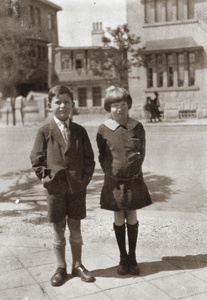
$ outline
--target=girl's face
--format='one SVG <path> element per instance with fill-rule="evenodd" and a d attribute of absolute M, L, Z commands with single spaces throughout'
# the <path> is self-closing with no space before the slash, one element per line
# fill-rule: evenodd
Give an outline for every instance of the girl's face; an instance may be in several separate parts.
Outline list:
<path fill-rule="evenodd" d="M 123 123 L 127 122 L 128 118 L 128 111 L 129 111 L 127 102 L 126 102 L 122 100 L 122 101 L 111 104 L 111 113 L 112 119 L 116 121 L 118 123 Z"/>
<path fill-rule="evenodd" d="M 71 98 L 68 94 L 61 94 L 61 95 L 53 97 L 51 103 L 51 108 L 53 112 L 53 115 L 57 117 L 59 120 L 63 121 L 67 120 L 69 116 L 72 112 L 73 106 L 73 102 Z"/>

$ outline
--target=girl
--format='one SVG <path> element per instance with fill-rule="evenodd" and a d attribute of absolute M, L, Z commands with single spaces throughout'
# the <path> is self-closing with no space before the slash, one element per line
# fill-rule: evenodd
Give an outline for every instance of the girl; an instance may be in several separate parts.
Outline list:
<path fill-rule="evenodd" d="M 99 126 L 97 137 L 97 143 L 99 151 L 99 161 L 104 173 L 104 184 L 102 189 L 100 202 L 101 208 L 114 211 L 114 229 L 116 238 L 120 253 L 120 262 L 117 270 L 118 274 L 123 275 L 128 273 L 132 275 L 138 275 L 140 271 L 136 259 L 136 247 L 138 232 L 138 222 L 136 210 L 151 204 L 151 199 L 143 179 L 142 169 L 142 165 L 145 155 L 145 130 L 140 122 L 129 117 L 128 112 L 132 105 L 132 99 L 128 92 L 124 88 L 111 86 L 106 92 L 104 103 L 104 107 L 106 111 L 111 113 L 111 118 Z M 125 230 L 127 226 L 128 242 L 129 250 L 127 254 L 125 239 Z"/>

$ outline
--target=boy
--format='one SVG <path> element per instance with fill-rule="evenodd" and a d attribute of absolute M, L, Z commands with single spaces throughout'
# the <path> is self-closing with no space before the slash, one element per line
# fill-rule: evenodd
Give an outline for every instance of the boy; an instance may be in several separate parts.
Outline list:
<path fill-rule="evenodd" d="M 57 262 L 57 268 L 55 273 L 51 279 L 51 286 L 59 286 L 63 284 L 67 275 L 66 269 L 65 250 L 66 241 L 65 236 L 66 223 L 68 224 L 70 235 L 69 240 L 71 248 L 72 258 L 72 276 L 79 276 L 84 282 L 93 282 L 95 279 L 87 269 L 82 265 L 81 258 L 82 249 L 81 220 L 86 217 L 86 188 L 90 181 L 95 167 L 94 156 L 90 141 L 86 131 L 82 126 L 72 122 L 70 118 L 74 104 L 72 91 L 68 87 L 59 85 L 54 87 L 49 91 L 48 100 L 48 105 L 51 109 L 53 113 L 53 117 L 49 124 L 44 125 L 38 131 L 31 155 L 32 166 L 38 178 L 42 181 L 43 185 L 47 190 L 48 213 L 49 221 L 53 223 L 53 247 Z"/>

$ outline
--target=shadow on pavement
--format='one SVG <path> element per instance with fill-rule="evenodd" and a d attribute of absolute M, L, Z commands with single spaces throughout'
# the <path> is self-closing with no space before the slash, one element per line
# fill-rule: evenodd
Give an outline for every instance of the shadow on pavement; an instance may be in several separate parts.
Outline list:
<path fill-rule="evenodd" d="M 172 194 L 177 194 L 179 193 L 178 189 L 176 192 L 175 190 L 171 188 L 174 182 L 175 181 L 171 178 L 166 176 L 154 174 L 147 172 L 148 173 L 144 173 L 144 180 L 148 188 L 153 202 L 165 202 L 169 200 Z M 103 184 L 104 176 L 103 171 L 100 169 L 96 169 L 93 176 L 92 180 L 88 188 L 88 194 L 92 195 L 97 196 L 100 198 L 100 195 Z"/>
<path fill-rule="evenodd" d="M 147 276 L 161 272 L 172 271 L 180 270 L 181 269 L 186 270 L 190 270 L 203 268 L 207 267 L 207 254 L 199 254 L 197 255 L 177 256 L 167 257 L 163 257 L 161 261 L 147 262 L 139 263 L 140 270 L 140 274 L 139 277 L 142 277 Z M 129 275 L 122 276 L 117 273 L 117 266 L 113 266 L 113 267 L 105 269 L 99 269 L 92 271 L 93 276 L 98 277 L 107 277 L 124 278 L 133 277 L 135 276 Z"/>
<path fill-rule="evenodd" d="M 2 183 L 4 191 L 0 193 L 0 203 L 6 203 L 19 204 L 16 206 L 16 210 L 2 211 L 1 214 L 9 216 L 10 215 L 17 216 L 20 214 L 18 206 L 20 204 L 27 204 L 27 209 L 23 209 L 29 211 L 45 211 L 47 206 L 46 198 L 46 194 L 40 182 L 34 174 L 31 168 L 27 170 L 23 170 L 16 172 L 10 172 L 1 176 Z"/>
<path fill-rule="evenodd" d="M 4 192 L 0 193 L 0 202 L 15 203 L 15 201 L 20 201 L 20 203 L 26 203 L 30 205 L 31 211 L 42 211 L 46 210 L 47 203 L 46 200 L 46 191 L 42 186 L 40 182 L 36 177 L 32 169 L 28 169 L 26 170 L 21 170 L 17 172 L 10 172 L 1 176 L 2 181 L 3 179 L 3 184 L 8 184 L 8 186 L 4 186 L 5 190 Z M 179 192 L 172 189 L 173 181 L 170 177 L 158 175 L 147 172 L 148 173 L 144 173 L 144 179 L 151 195 L 153 202 L 165 202 L 169 200 L 172 193 L 174 194 Z M 91 182 L 88 187 L 87 195 L 91 198 L 96 200 L 89 210 L 92 210 L 100 206 L 97 200 L 100 198 L 100 195 L 103 184 L 104 175 L 102 169 L 96 169 L 92 178 Z M 18 212 L 15 213 L 18 215 Z"/>
<path fill-rule="evenodd" d="M 176 192 L 175 190 L 171 188 L 174 182 L 174 181 L 171 177 L 160 175 L 154 174 L 147 172 L 148 173 L 144 173 L 144 180 L 148 188 L 153 202 L 165 202 L 169 200 L 172 194 L 179 194 L 179 193 L 178 189 Z"/>

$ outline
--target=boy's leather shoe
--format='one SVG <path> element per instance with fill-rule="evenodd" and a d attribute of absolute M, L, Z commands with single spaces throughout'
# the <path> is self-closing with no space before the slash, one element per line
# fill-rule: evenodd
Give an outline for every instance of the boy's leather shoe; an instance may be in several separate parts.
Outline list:
<path fill-rule="evenodd" d="M 129 259 L 129 269 L 128 273 L 131 275 L 139 275 L 140 273 L 140 269 L 136 260 L 137 259 Z"/>
<path fill-rule="evenodd" d="M 67 278 L 67 273 L 65 268 L 58 267 L 54 275 L 52 276 L 51 281 L 51 285 L 54 286 L 60 286 L 64 283 L 66 276 Z"/>
<path fill-rule="evenodd" d="M 82 281 L 89 282 L 94 282 L 95 280 L 95 279 L 89 271 L 82 265 L 79 266 L 72 270 L 72 274 L 73 276 L 77 276 L 81 278 Z"/>

